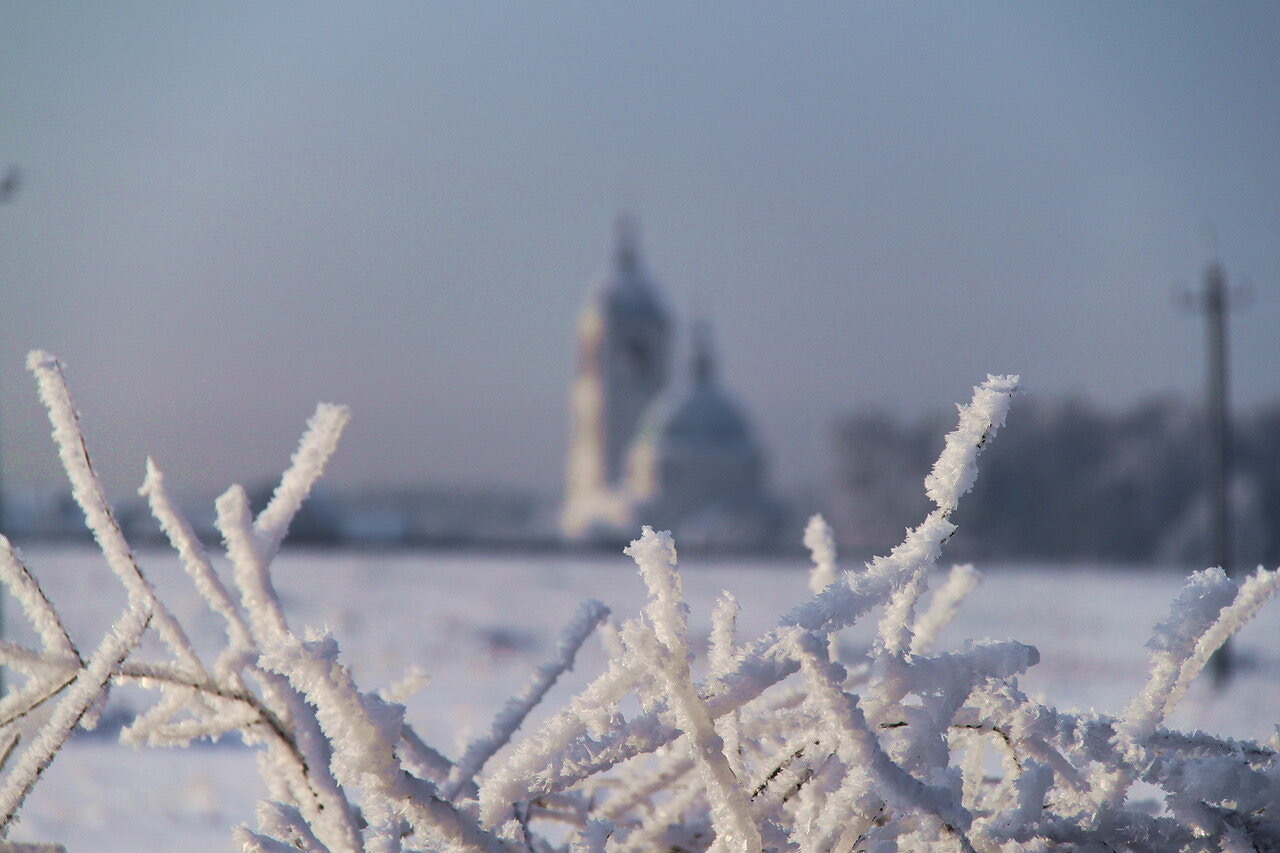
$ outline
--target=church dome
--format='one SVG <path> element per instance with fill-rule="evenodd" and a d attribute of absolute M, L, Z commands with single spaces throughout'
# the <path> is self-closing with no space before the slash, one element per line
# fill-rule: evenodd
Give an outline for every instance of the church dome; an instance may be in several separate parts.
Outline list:
<path fill-rule="evenodd" d="M 751 443 L 750 430 L 744 417 L 736 404 L 711 381 L 695 381 L 690 394 L 670 415 L 660 429 L 659 443 L 668 448 L 683 446 L 726 448 L 733 445 L 747 445 Z"/>
<path fill-rule="evenodd" d="M 684 446 L 700 451 L 710 448 L 725 450 L 748 448 L 752 443 L 748 424 L 740 409 L 718 385 L 708 328 L 701 324 L 694 327 L 692 377 L 692 385 L 687 396 L 670 414 L 660 428 L 659 443 L 670 450 Z"/>
<path fill-rule="evenodd" d="M 699 325 L 694 328 L 692 380 L 683 395 L 662 400 L 650 410 L 640 430 L 629 464 L 632 490 L 643 499 L 661 499 L 667 503 L 696 505 L 754 499 L 759 488 L 763 462 L 747 419 L 737 404 L 718 386 L 707 327 Z"/>
<path fill-rule="evenodd" d="M 616 243 L 612 264 L 597 285 L 595 298 L 612 323 L 630 326 L 652 325 L 665 328 L 668 323 L 667 313 L 640 259 L 635 225 L 629 217 L 620 217 L 616 226 Z"/>
<path fill-rule="evenodd" d="M 646 454 L 666 457 L 689 455 L 696 457 L 709 451 L 738 454 L 755 452 L 752 431 L 747 418 L 735 400 L 722 389 L 718 381 L 707 328 L 702 324 L 696 324 L 693 331 L 693 355 L 689 381 L 682 391 L 669 392 L 651 406 L 638 430 L 637 441 L 645 446 Z"/>

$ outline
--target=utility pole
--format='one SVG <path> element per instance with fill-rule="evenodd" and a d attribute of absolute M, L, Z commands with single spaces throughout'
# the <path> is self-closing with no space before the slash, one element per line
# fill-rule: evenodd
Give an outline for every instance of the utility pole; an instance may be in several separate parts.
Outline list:
<path fill-rule="evenodd" d="M 1207 358 L 1205 420 L 1206 424 L 1206 474 L 1210 552 L 1210 564 L 1220 566 L 1230 577 L 1235 574 L 1232 552 L 1232 524 L 1230 500 L 1230 474 L 1232 467 L 1232 433 L 1229 409 L 1229 376 L 1227 314 L 1232 306 L 1222 267 L 1216 256 L 1205 267 L 1203 290 L 1187 295 L 1187 304 L 1204 314 L 1206 320 Z M 1215 686 L 1223 686 L 1231 676 L 1232 660 L 1229 644 L 1224 644 L 1209 662 Z"/>
<path fill-rule="evenodd" d="M 1207 476 L 1209 489 L 1212 539 L 1211 561 L 1229 574 L 1233 574 L 1231 547 L 1230 476 L 1232 446 L 1228 396 L 1227 305 L 1225 278 L 1220 263 L 1216 259 L 1206 268 L 1203 307 L 1207 323 L 1208 361 L 1206 395 L 1206 409 L 1208 452 Z M 1231 675 L 1231 656 L 1229 648 L 1225 643 L 1210 661 L 1215 684 L 1224 684 Z"/>

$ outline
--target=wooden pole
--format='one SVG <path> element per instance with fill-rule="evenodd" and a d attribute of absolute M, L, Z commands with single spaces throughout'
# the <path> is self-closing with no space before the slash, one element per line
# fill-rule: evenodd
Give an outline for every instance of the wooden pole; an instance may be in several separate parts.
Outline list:
<path fill-rule="evenodd" d="M 1222 568 L 1229 576 L 1234 575 L 1231 528 L 1230 481 L 1232 446 L 1228 396 L 1229 392 L 1228 337 L 1226 318 L 1228 308 L 1224 274 L 1220 264 L 1215 260 L 1206 267 L 1202 306 L 1207 324 L 1208 363 L 1206 393 L 1207 448 L 1206 470 L 1209 502 L 1210 562 Z M 1211 660 L 1211 670 L 1215 684 L 1224 685 L 1230 677 L 1233 663 L 1229 644 L 1224 644 Z"/>

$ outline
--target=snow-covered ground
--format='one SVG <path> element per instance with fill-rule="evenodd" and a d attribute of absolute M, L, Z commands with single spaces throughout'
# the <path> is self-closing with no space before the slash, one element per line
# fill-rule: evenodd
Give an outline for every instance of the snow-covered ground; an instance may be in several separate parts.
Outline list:
<path fill-rule="evenodd" d="M 624 618 L 635 614 L 645 598 L 643 587 L 628 558 L 454 554 L 343 554 L 284 551 L 276 563 L 276 580 L 292 625 L 332 628 L 359 683 L 366 687 L 393 683 L 413 664 L 427 671 L 432 682 L 409 701 L 409 719 L 426 739 L 449 754 L 484 726 L 506 697 L 520 689 L 531 669 L 549 655 L 557 632 L 584 598 L 598 598 Z M 152 698 L 146 693 L 119 691 L 100 732 L 79 736 L 60 754 L 24 808 L 15 840 L 65 842 L 69 851 L 229 851 L 231 826 L 253 820 L 254 803 L 263 795 L 252 750 L 232 741 L 185 750 L 135 750 L 115 744 L 111 723 Z M 941 638 L 940 646 L 958 645 L 968 638 L 1017 639 L 1039 647 L 1042 662 L 1022 681 L 1027 691 L 1058 707 L 1118 712 L 1141 686 L 1146 670 L 1145 642 L 1182 582 L 1181 573 L 1098 566 L 1004 566 L 984 567 L 985 579 Z M 1241 664 L 1238 678 L 1220 695 L 1199 684 L 1170 720 L 1174 726 L 1266 740 L 1280 715 L 1280 603 L 1272 603 L 1239 636 L 1234 649 Z M 691 625 L 705 636 L 712 602 L 722 589 L 732 590 L 741 602 L 740 636 L 760 634 L 807 594 L 807 567 L 802 559 L 725 562 L 691 558 L 682 562 L 685 591 L 692 607 Z M 27 551 L 27 562 L 65 616 L 81 645 L 88 648 L 124 604 L 123 594 L 95 551 L 45 548 Z M 210 649 L 221 626 L 204 611 L 173 556 L 147 552 L 139 560 L 180 620 Z M 593 642 L 584 649 L 575 672 L 549 696 L 543 713 L 557 706 L 599 668 L 604 654 Z M 5 638 L 29 643 L 32 633 L 12 604 L 6 604 Z M 848 631 L 845 643 L 852 648 L 865 644 L 875 620 Z"/>

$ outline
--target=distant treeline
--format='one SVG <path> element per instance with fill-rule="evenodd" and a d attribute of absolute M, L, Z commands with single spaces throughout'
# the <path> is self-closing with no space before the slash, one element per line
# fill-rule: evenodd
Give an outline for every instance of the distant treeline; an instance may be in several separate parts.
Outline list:
<path fill-rule="evenodd" d="M 1047 401 L 1024 397 L 1015 399 L 1007 425 L 981 457 L 978 483 L 954 516 L 961 528 L 947 550 L 957 557 L 1108 560 L 1198 566 L 1208 563 L 1205 487 L 1205 425 L 1197 409 L 1175 401 L 1155 400 L 1124 411 L 1107 411 L 1081 400 Z M 904 528 L 919 523 L 928 509 L 921 484 L 954 417 L 926 418 L 907 423 L 882 414 L 859 414 L 840 421 L 835 436 L 835 476 L 828 514 L 844 547 L 856 553 L 881 553 L 900 540 Z M 1234 430 L 1235 463 L 1232 478 L 1237 567 L 1280 563 L 1280 403 L 1236 415 Z"/>

